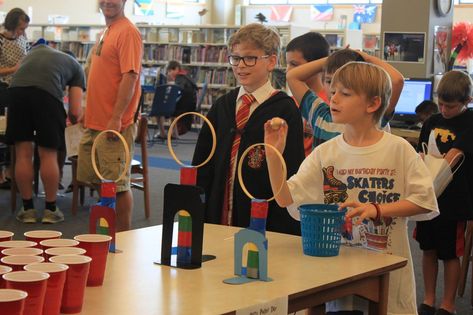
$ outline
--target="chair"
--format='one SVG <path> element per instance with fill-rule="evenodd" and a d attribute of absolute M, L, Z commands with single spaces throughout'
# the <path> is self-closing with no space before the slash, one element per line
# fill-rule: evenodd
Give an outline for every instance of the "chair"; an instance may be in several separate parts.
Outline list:
<path fill-rule="evenodd" d="M 196 108 L 196 112 L 201 113 L 202 113 L 202 104 L 203 104 L 208 87 L 208 83 L 206 82 L 204 82 L 200 91 L 199 92 L 197 100 Z M 197 128 L 199 131 L 201 128 L 203 123 L 204 123 L 200 117 L 194 117 L 194 121 Z"/>
<path fill-rule="evenodd" d="M 141 158 L 142 162 L 133 159 L 131 163 L 131 188 L 142 190 L 144 193 L 145 217 L 149 219 L 150 213 L 150 197 L 149 188 L 148 165 L 147 140 L 148 125 L 146 116 L 142 116 L 139 121 L 137 135 L 135 142 L 140 144 L 141 148 Z M 95 186 L 77 180 L 77 164 L 78 160 L 76 156 L 70 158 L 72 171 L 72 202 L 71 211 L 74 216 L 77 212 L 78 203 L 80 200 L 80 205 L 83 206 L 85 190 L 86 186 L 95 190 Z"/>
<path fill-rule="evenodd" d="M 145 217 L 149 219 L 150 213 L 150 195 L 149 188 L 148 165 L 147 136 L 148 132 L 148 121 L 146 117 L 142 116 L 139 123 L 138 128 L 136 142 L 140 144 L 141 150 L 141 162 L 137 160 L 133 159 L 131 163 L 131 188 L 137 189 L 143 191 L 144 195 Z"/>
<path fill-rule="evenodd" d="M 179 86 L 170 84 L 166 84 L 164 85 L 159 85 L 156 87 L 151 109 L 149 116 L 172 116 L 175 111 L 177 102 L 178 102 L 181 96 L 182 92 Z"/>
<path fill-rule="evenodd" d="M 208 87 L 208 83 L 206 82 L 204 82 L 198 96 L 196 107 L 196 111 L 199 112 L 201 111 L 201 107 L 205 98 L 205 95 L 207 91 Z"/>
<path fill-rule="evenodd" d="M 167 85 L 159 85 L 156 87 L 151 109 L 149 116 L 150 117 L 164 116 L 165 117 L 172 117 L 176 109 L 177 103 L 181 97 L 182 91 L 177 85 L 165 84 Z M 156 128 L 157 124 L 153 126 Z"/>
<path fill-rule="evenodd" d="M 468 272 L 470 261 L 473 260 L 472 252 L 473 240 L 473 221 L 467 221 L 467 224 L 465 238 L 465 244 L 464 255 L 461 262 L 461 266 L 460 277 L 458 287 L 458 296 L 463 297 L 467 281 Z M 473 307 L 473 289 L 471 292 L 470 302 Z M 472 272 L 471 279 L 473 284 L 473 270 Z"/>

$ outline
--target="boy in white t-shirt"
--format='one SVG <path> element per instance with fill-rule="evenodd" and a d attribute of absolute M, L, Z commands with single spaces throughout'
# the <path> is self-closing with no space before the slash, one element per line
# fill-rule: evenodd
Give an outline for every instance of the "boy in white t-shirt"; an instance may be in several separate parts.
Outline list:
<path fill-rule="evenodd" d="M 304 161 L 296 174 L 289 179 L 276 199 L 277 203 L 282 207 L 286 207 L 294 218 L 299 219 L 297 208 L 300 204 L 321 203 L 341 203 L 339 208 L 350 207 L 346 215 L 353 223 L 352 230 L 343 233 L 350 243 L 408 258 L 407 266 L 391 273 L 389 288 L 388 314 L 416 314 L 415 285 L 407 232 L 407 217 L 422 214 L 424 220 L 438 215 L 438 208 L 429 173 L 422 160 L 409 143 L 401 138 L 380 130 L 377 126 L 389 102 L 391 94 L 391 82 L 387 72 L 378 66 L 362 62 L 351 62 L 338 69 L 333 77 L 331 85 L 331 112 L 334 122 L 346 124 L 344 133 L 317 147 Z M 281 153 L 284 149 L 288 127 L 285 123 L 275 131 L 269 121 L 265 124 L 265 143 L 275 146 Z M 347 297 L 327 304 L 328 311 L 366 311 L 368 305 L 356 297 Z M 266 150 L 271 184 L 274 192 L 278 189 L 283 178 L 280 171 L 281 163 L 271 150 Z"/>

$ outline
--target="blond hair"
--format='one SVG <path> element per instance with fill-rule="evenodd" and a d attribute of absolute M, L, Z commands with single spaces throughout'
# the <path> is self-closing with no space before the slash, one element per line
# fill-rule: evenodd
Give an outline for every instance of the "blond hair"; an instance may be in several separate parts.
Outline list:
<path fill-rule="evenodd" d="M 228 43 L 228 47 L 231 52 L 234 46 L 235 45 L 243 43 L 252 45 L 257 49 L 263 50 L 266 54 L 271 55 L 278 55 L 280 47 L 280 37 L 278 33 L 274 28 L 266 26 L 257 23 L 253 23 L 245 26 L 241 28 L 235 33 L 231 36 Z"/>
<path fill-rule="evenodd" d="M 376 123 L 379 122 L 385 111 L 389 103 L 392 92 L 392 87 L 391 80 L 387 72 L 379 66 L 364 62 L 349 62 L 336 71 L 332 79 L 331 85 L 340 84 L 346 88 L 354 91 L 355 93 L 365 95 L 368 100 L 371 100 L 375 97 L 379 97 L 381 101 L 379 109 L 374 113 L 373 118 Z"/>

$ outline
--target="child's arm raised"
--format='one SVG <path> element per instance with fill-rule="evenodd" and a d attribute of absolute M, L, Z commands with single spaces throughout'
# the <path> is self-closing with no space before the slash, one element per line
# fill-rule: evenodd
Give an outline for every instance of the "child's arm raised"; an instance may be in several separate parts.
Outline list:
<path fill-rule="evenodd" d="M 404 78 L 402 74 L 398 70 L 388 63 L 380 59 L 375 56 L 370 55 L 362 51 L 357 51 L 363 58 L 366 62 L 374 64 L 379 66 L 385 70 L 389 75 L 391 79 L 392 83 L 392 93 L 391 97 L 390 102 L 387 107 L 385 114 L 386 117 L 392 114 L 398 101 L 403 88 L 404 82 Z"/>
<path fill-rule="evenodd" d="M 423 213 L 428 213 L 430 210 L 419 206 L 407 200 L 402 200 L 397 202 L 380 204 L 366 203 L 353 202 L 351 201 L 345 202 L 339 205 L 340 209 L 346 207 L 352 208 L 345 214 L 349 218 L 358 217 L 356 224 L 360 224 L 363 220 L 371 218 L 372 219 L 378 219 L 381 217 L 405 217 Z"/>
<path fill-rule="evenodd" d="M 293 95 L 299 104 L 301 103 L 304 96 L 307 92 L 309 88 L 306 82 L 312 77 L 323 71 L 327 57 L 306 63 L 294 68 L 287 72 L 286 77 L 289 87 Z"/>
<path fill-rule="evenodd" d="M 273 193 L 277 192 L 281 186 L 281 182 L 284 182 L 280 193 L 274 198 L 280 207 L 286 207 L 294 202 L 293 201 L 286 179 L 281 171 L 282 166 L 282 162 L 273 150 L 269 149 L 265 149 L 271 186 Z M 269 144 L 273 146 L 282 154 L 283 154 L 285 148 L 288 129 L 287 123 L 283 120 L 279 118 L 279 122 L 277 125 L 274 123 L 275 119 L 274 117 L 273 119 L 266 122 L 264 127 L 265 131 L 264 140 L 265 144 Z"/>

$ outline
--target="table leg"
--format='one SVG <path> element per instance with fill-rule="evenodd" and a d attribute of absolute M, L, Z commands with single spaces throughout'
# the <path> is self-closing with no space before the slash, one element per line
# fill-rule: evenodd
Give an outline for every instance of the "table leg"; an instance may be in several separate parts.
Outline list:
<path fill-rule="evenodd" d="M 387 313 L 388 300 L 389 286 L 389 274 L 386 274 L 379 276 L 379 295 L 378 302 L 370 301 L 369 304 L 369 315 L 386 315 Z"/>
<path fill-rule="evenodd" d="M 321 304 L 323 305 L 318 305 L 310 308 L 308 311 L 307 315 L 324 315 L 326 314 L 325 309 L 325 304 Z"/>

